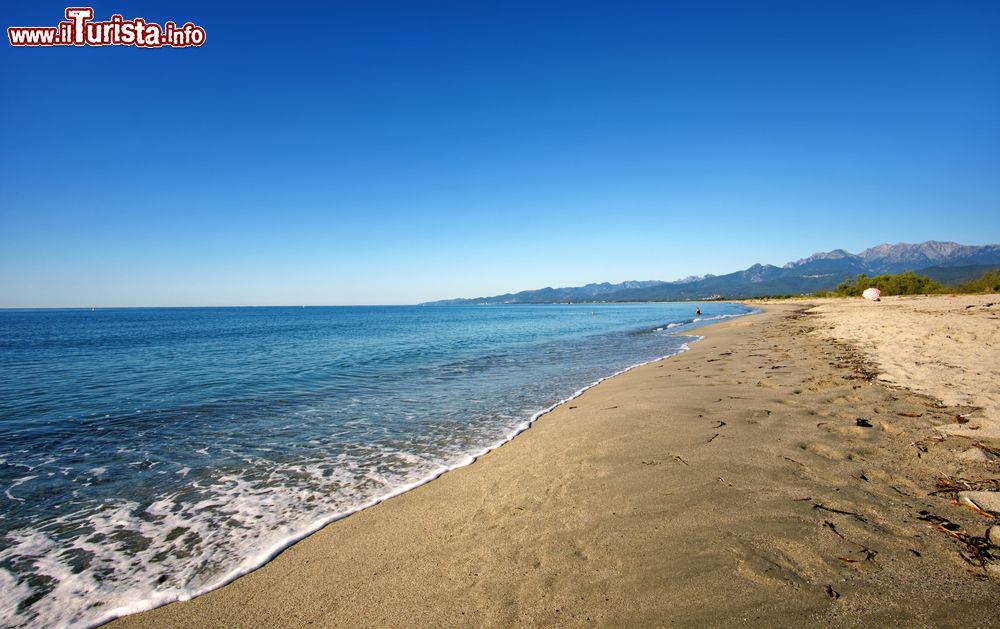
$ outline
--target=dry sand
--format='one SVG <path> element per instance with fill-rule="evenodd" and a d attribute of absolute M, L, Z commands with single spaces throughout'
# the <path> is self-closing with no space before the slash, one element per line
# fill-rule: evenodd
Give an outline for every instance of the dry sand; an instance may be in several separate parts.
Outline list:
<path fill-rule="evenodd" d="M 346 626 L 721 626 L 737 623 L 764 626 L 1000 626 L 1000 581 L 985 534 L 994 516 L 958 503 L 957 490 L 988 490 L 999 469 L 987 450 L 1000 444 L 986 439 L 979 458 L 959 458 L 977 440 L 934 430 L 969 410 L 963 397 L 960 408 L 878 383 L 873 366 L 854 348 L 813 333 L 827 314 L 807 314 L 808 304 L 768 306 L 766 313 L 703 329 L 706 337 L 681 356 L 640 368 L 604 383 L 542 418 L 532 429 L 468 467 L 329 526 L 292 547 L 263 568 L 205 596 L 116 621 L 122 627 Z M 941 476 L 953 479 L 947 492 L 930 495 Z"/>
<path fill-rule="evenodd" d="M 853 342 L 879 367 L 879 380 L 929 394 L 949 405 L 978 407 L 979 412 L 971 412 L 968 424 L 949 429 L 973 436 L 987 435 L 1000 439 L 1000 295 L 964 295 L 959 296 L 905 297 L 888 297 L 879 302 L 863 300 L 832 300 L 823 302 L 813 311 L 821 315 L 818 333 L 828 337 Z"/>

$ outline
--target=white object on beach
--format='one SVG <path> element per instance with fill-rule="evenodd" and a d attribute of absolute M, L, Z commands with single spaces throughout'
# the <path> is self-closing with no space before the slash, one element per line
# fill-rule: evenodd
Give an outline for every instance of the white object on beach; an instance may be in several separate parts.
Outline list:
<path fill-rule="evenodd" d="M 863 290 L 862 296 L 866 299 L 873 301 L 879 301 L 881 293 L 880 289 L 873 287 Z"/>
<path fill-rule="evenodd" d="M 958 499 L 959 503 L 975 507 L 981 510 L 996 514 L 1000 514 L 1000 492 L 982 491 L 963 491 L 958 493 Z"/>

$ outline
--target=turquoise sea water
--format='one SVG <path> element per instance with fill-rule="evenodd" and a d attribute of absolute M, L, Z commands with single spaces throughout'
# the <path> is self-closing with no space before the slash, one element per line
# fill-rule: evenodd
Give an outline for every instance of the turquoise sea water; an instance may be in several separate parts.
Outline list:
<path fill-rule="evenodd" d="M 0 311 L 0 626 L 89 626 L 115 616 L 198 594 L 264 563 L 278 551 L 327 522 L 464 464 L 525 428 L 538 413 L 592 383 L 627 367 L 679 352 L 692 337 L 674 335 L 715 319 L 747 313 L 746 307 L 726 303 L 406 307 L 248 308 Z"/>

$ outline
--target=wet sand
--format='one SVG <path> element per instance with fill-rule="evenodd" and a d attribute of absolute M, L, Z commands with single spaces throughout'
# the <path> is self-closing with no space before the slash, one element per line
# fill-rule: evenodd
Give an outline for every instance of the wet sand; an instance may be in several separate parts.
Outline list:
<path fill-rule="evenodd" d="M 997 441 L 939 431 L 971 408 L 880 383 L 876 364 L 854 347 L 817 331 L 830 326 L 806 304 L 779 304 L 761 314 L 698 330 L 707 337 L 682 355 L 630 371 L 605 382 L 540 419 L 531 430 L 467 467 L 329 526 L 292 547 L 263 568 L 205 596 L 114 621 L 119 627 L 346 626 L 647 626 L 686 625 L 999 626 L 1000 572 L 984 535 L 995 516 L 958 503 L 957 489 L 986 488 L 998 476 Z M 942 477 L 953 486 L 932 495 Z"/>

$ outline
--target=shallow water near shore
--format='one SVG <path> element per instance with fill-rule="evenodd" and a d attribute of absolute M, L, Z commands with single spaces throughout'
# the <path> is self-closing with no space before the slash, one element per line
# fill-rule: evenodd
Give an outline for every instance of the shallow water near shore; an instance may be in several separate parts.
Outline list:
<path fill-rule="evenodd" d="M 624 368 L 680 352 L 688 338 L 671 334 L 750 311 L 736 304 L 706 303 L 695 318 L 695 304 L 550 305 L 514 306 L 161 309 L 0 311 L 0 488 L 0 625 L 92 625 L 112 617 L 201 593 L 261 564 L 290 543 L 328 522 L 463 464 L 524 428 L 541 410 Z"/>

